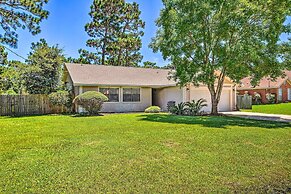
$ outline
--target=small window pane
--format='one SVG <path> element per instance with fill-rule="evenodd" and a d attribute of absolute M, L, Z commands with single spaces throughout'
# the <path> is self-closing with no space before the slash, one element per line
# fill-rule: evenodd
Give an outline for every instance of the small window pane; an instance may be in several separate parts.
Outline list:
<path fill-rule="evenodd" d="M 126 94 L 131 94 L 131 89 L 123 89 L 123 93 Z"/>
<path fill-rule="evenodd" d="M 123 101 L 126 102 L 140 102 L 140 89 L 138 88 L 124 88 L 123 91 Z"/>
<path fill-rule="evenodd" d="M 104 95 L 108 97 L 110 103 L 111 102 L 119 102 L 119 88 L 100 88 L 99 91 L 104 94 Z"/>
<path fill-rule="evenodd" d="M 138 89 L 132 89 L 132 94 L 140 94 L 140 90 Z"/>
<path fill-rule="evenodd" d="M 126 102 L 131 102 L 131 95 L 129 94 L 124 94 L 123 97 L 123 101 Z"/>

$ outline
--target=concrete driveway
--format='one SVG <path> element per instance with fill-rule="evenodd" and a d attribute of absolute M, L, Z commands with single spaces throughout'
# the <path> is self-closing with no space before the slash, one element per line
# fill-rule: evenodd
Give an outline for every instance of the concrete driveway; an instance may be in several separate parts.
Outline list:
<path fill-rule="evenodd" d="M 260 120 L 273 121 L 286 122 L 291 123 L 291 115 L 287 115 L 273 114 L 255 113 L 251 112 L 242 112 L 236 111 L 234 112 L 221 112 L 221 114 L 229 116 L 233 116 L 238 117 L 252 119 Z"/>

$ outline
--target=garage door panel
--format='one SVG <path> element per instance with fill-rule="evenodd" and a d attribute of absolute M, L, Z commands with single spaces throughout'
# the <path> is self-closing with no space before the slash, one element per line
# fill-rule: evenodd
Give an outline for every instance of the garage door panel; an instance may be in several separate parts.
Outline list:
<path fill-rule="evenodd" d="M 202 98 L 206 99 L 207 103 L 208 106 L 203 108 L 203 111 L 208 112 L 212 111 L 211 110 L 211 96 L 209 91 L 207 90 L 209 89 L 192 88 L 190 91 L 190 99 L 191 101 L 194 100 L 196 101 Z M 230 90 L 224 89 L 222 92 L 220 101 L 218 107 L 219 111 L 229 111 L 230 109 Z"/>

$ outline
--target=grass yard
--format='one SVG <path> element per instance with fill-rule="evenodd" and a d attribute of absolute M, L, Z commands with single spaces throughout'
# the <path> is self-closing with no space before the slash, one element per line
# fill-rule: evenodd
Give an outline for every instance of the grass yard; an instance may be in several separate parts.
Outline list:
<path fill-rule="evenodd" d="M 167 193 L 222 192 L 291 192 L 291 124 L 249 120 L 226 117 L 182 117 L 163 114 L 116 114 L 97 117 L 47 116 L 41 116 L 17 118 L 0 117 L 0 193 L 97 193 L 101 192 L 118 193 Z"/>
<path fill-rule="evenodd" d="M 244 112 L 256 112 L 260 113 L 275 114 L 280 114 L 291 115 L 291 103 L 280 103 L 282 104 L 278 104 L 262 105 L 253 105 L 252 110 L 241 110 Z"/>

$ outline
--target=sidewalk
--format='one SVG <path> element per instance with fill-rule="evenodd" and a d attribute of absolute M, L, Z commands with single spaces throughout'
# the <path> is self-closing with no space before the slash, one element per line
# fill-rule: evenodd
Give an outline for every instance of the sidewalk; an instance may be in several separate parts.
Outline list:
<path fill-rule="evenodd" d="M 251 112 L 241 112 L 235 111 L 237 112 L 221 112 L 221 114 L 229 116 L 234 116 L 244 118 L 260 120 L 273 121 L 286 122 L 290 122 L 291 124 L 291 115 L 287 115 L 273 114 L 255 113 Z"/>

